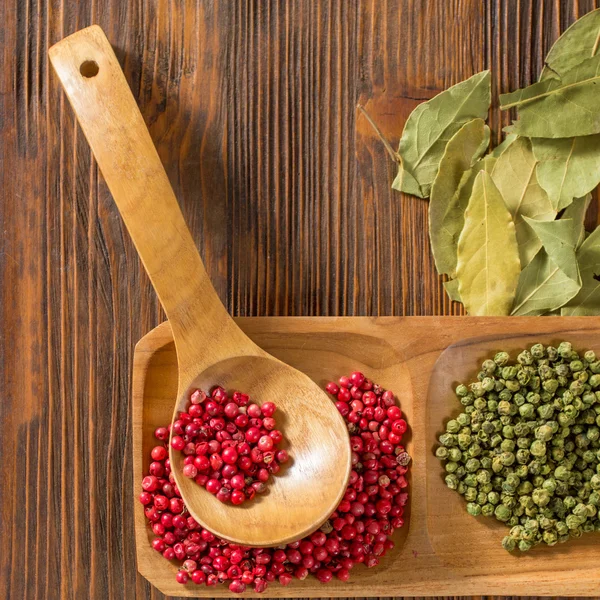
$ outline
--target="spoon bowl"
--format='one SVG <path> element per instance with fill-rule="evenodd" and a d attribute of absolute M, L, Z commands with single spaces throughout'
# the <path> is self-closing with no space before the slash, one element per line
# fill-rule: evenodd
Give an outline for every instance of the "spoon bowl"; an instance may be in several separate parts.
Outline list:
<path fill-rule="evenodd" d="M 292 462 L 268 482 L 268 494 L 239 506 L 221 503 L 215 497 L 182 474 L 183 456 L 170 447 L 170 459 L 174 476 L 190 514 L 201 524 L 221 537 L 244 546 L 276 546 L 299 538 L 318 528 L 335 509 L 344 494 L 351 468 L 351 455 L 347 429 L 340 414 L 324 392 L 305 375 L 264 352 L 239 329 L 221 302 L 209 279 L 148 131 L 109 42 L 99 26 L 92 26 L 71 35 L 52 47 L 49 52 L 51 62 L 58 75 L 171 325 L 178 361 L 178 400 L 174 408 L 173 419 L 186 407 L 190 389 L 197 387 L 207 391 L 218 384 L 230 392 L 237 390 L 249 395 L 258 405 L 270 400 L 278 406 L 279 422 Z"/>
<path fill-rule="evenodd" d="M 262 546 L 283 544 L 305 536 L 321 525 L 341 501 L 347 485 L 351 461 L 347 436 L 339 436 L 338 427 L 332 427 L 332 422 L 340 421 L 344 428 L 343 419 L 333 404 L 313 381 L 303 374 L 270 356 L 242 357 L 229 358 L 209 367 L 194 380 L 191 389 L 197 388 L 207 391 L 217 382 L 228 391 L 238 390 L 248 394 L 256 403 L 273 402 L 277 407 L 275 417 L 278 429 L 284 431 L 284 441 L 278 446 L 289 451 L 290 459 L 277 475 L 271 475 L 266 492 L 238 507 L 223 503 L 192 480 L 182 475 L 183 455 L 179 452 L 171 452 L 172 464 L 178 486 L 188 505 L 194 508 L 192 514 L 218 536 L 240 544 Z M 178 410 L 186 410 L 189 394 L 185 393 L 178 401 Z"/>

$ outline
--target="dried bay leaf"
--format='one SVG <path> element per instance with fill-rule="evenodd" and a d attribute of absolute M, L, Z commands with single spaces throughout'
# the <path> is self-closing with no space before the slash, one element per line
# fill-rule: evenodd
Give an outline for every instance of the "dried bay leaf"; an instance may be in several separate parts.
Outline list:
<path fill-rule="evenodd" d="M 497 159 L 493 154 L 489 154 L 482 159 L 473 167 L 477 170 L 483 170 L 487 173 L 491 175 L 494 169 Z"/>
<path fill-rule="evenodd" d="M 564 305 L 578 293 L 580 285 L 563 273 L 549 257 L 543 247 L 533 260 L 523 270 L 520 277 L 512 312 L 511 316 L 532 316 L 541 315 L 547 312 L 552 311 Z"/>
<path fill-rule="evenodd" d="M 403 163 L 402 159 L 399 164 L 397 175 L 392 184 L 392 188 L 402 192 L 420 197 L 420 187 L 418 183 L 411 173 L 404 169 Z"/>
<path fill-rule="evenodd" d="M 468 205 L 471 195 L 474 183 L 477 176 L 480 171 L 484 171 L 490 175 L 495 164 L 496 160 L 490 153 L 488 155 L 480 159 L 467 171 L 462 175 L 461 180 L 456 193 L 457 197 L 455 202 L 457 206 L 462 206 L 464 211 Z M 458 289 L 458 280 L 454 279 L 452 282 L 448 282 L 444 285 L 451 299 L 458 302 L 462 302 Z M 456 258 L 453 263 L 455 265 L 454 271 L 450 273 L 451 277 L 456 277 Z M 464 215 L 461 223 L 464 223 Z M 455 292 L 453 286 L 457 287 Z M 456 246 L 455 251 L 458 251 Z"/>
<path fill-rule="evenodd" d="M 509 132 L 503 141 L 492 151 L 491 155 L 495 158 L 499 158 L 502 153 L 515 141 L 518 139 L 518 135 L 514 133 Z"/>
<path fill-rule="evenodd" d="M 576 229 L 572 220 L 558 220 L 550 222 L 536 222 L 530 221 L 530 225 L 536 228 L 536 234 L 540 236 L 544 245 L 535 257 L 523 270 L 521 274 L 511 315 L 518 316 L 527 315 L 531 316 L 540 315 L 557 309 L 564 305 L 576 295 L 581 287 L 581 280 L 578 269 L 575 253 Z M 555 259 L 559 261 L 564 270 L 560 268 Z"/>
<path fill-rule="evenodd" d="M 402 174 L 399 173 L 392 185 L 394 189 L 424 198 L 428 197 L 447 143 L 458 130 L 467 122 L 477 118 L 485 119 L 491 102 L 490 71 L 483 71 L 462 82 L 451 87 L 430 100 L 419 105 L 407 119 L 401 139 L 398 152 L 402 161 L 401 166 Z"/>
<path fill-rule="evenodd" d="M 460 296 L 458 287 L 459 283 L 457 279 L 453 279 L 445 282 L 443 284 L 446 292 L 451 300 L 455 302 L 462 302 Z"/>
<path fill-rule="evenodd" d="M 540 240 L 546 252 L 551 259 L 561 271 L 571 279 L 580 285 L 581 281 L 576 256 L 576 241 L 577 233 L 572 219 L 561 219 L 549 222 L 537 221 L 525 217 L 525 219 Z"/>
<path fill-rule="evenodd" d="M 447 273 L 453 276 L 456 270 L 458 238 L 464 223 L 464 214 L 470 193 L 459 190 L 463 176 L 486 149 L 489 143 L 490 131 L 482 119 L 475 119 L 464 124 L 447 144 L 439 166 L 438 172 L 431 189 L 429 209 L 429 231 L 432 250 L 437 270 L 441 274 Z"/>
<path fill-rule="evenodd" d="M 545 66 L 540 76 L 540 81 L 556 76 L 561 77 L 567 72 L 585 60 L 596 54 L 600 40 L 600 8 L 588 13 L 573 23 L 555 42 L 545 59 Z"/>
<path fill-rule="evenodd" d="M 513 302 L 521 269 L 520 264 L 514 223 L 501 195 L 489 174 L 481 170 L 476 176 L 468 206 L 465 215 L 465 223 L 458 242 L 457 278 L 459 282 L 459 294 L 468 313 L 475 316 L 498 315 L 507 315 Z"/>
<path fill-rule="evenodd" d="M 578 294 L 567 303 L 561 310 L 561 315 L 572 316 L 586 316 L 597 315 L 600 311 L 600 227 L 598 227 L 582 244 L 577 254 L 582 280 L 582 286 Z"/>
<path fill-rule="evenodd" d="M 542 244 L 538 237 L 534 234 L 526 218 L 542 221 L 551 221 L 555 219 L 557 212 L 553 208 L 547 194 L 538 183 L 536 176 L 536 161 L 532 151 L 530 141 L 526 138 L 519 138 L 501 153 L 495 164 L 492 174 L 492 178 L 511 214 L 515 225 L 521 265 L 525 267 L 534 257 L 540 249 Z"/>
<path fill-rule="evenodd" d="M 554 208 L 559 211 L 570 205 L 574 198 L 582 197 L 596 187 L 600 181 L 600 135 L 593 135 L 570 138 L 551 139 L 539 138 L 532 138 L 533 152 L 539 163 L 537 167 L 537 177 L 540 184 L 548 194 Z"/>
<path fill-rule="evenodd" d="M 589 193 L 587 195 L 581 198 L 576 198 L 570 206 L 566 209 L 565 209 L 560 218 L 563 219 L 573 219 L 574 235 L 576 242 L 576 249 L 579 248 L 585 239 L 586 232 L 585 229 L 585 219 L 592 197 Z"/>
<path fill-rule="evenodd" d="M 600 111 L 598 111 L 598 96 L 600 80 L 600 54 L 584 61 L 566 73 L 560 80 L 551 78 L 514 92 L 500 96 L 500 108 L 504 110 L 517 106 L 519 107 L 519 119 L 513 123 L 513 132 L 526 137 L 558 138 L 590 135 L 600 133 Z"/>
<path fill-rule="evenodd" d="M 506 94 L 500 94 L 499 98 L 501 110 L 506 110 L 510 108 L 518 106 L 527 102 L 534 101 L 560 86 L 560 81 L 553 78 L 551 79 L 542 81 Z M 504 128 L 504 131 L 514 133 L 518 123 L 515 120 L 512 124 Z"/>

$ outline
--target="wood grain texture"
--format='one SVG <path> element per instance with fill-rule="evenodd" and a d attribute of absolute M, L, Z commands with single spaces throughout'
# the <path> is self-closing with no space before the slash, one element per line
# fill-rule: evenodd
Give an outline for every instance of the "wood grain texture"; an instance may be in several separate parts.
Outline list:
<path fill-rule="evenodd" d="M 233 315 L 424 315 L 457 313 L 445 297 L 426 242 L 426 203 L 391 192 L 394 167 L 354 106 L 363 103 L 395 144 L 407 114 L 422 100 L 485 67 L 493 67 L 496 92 L 533 82 L 553 41 L 574 19 L 599 5 L 597 0 L 266 0 L 128 0 L 6 0 L 0 3 L 0 281 L 1 339 L 0 468 L 4 491 L 0 509 L 0 598 L 163 598 L 136 573 L 131 509 L 131 366 L 134 343 L 163 319 L 159 305 L 47 59 L 48 46 L 80 28 L 98 22 L 113 43 L 217 291 Z M 509 118 L 493 109 L 491 123 L 496 133 Z"/>
<path fill-rule="evenodd" d="M 347 373 L 356 367 L 387 389 L 393 390 L 411 428 L 403 443 L 412 457 L 405 525 L 393 535 L 396 546 L 375 568 L 354 567 L 349 583 L 334 580 L 325 588 L 314 578 L 292 581 L 289 586 L 270 585 L 267 592 L 272 597 L 360 597 L 378 595 L 431 596 L 437 594 L 517 594 L 526 589 L 529 594 L 552 596 L 560 586 L 571 594 L 597 595 L 600 551 L 595 535 L 585 535 L 553 550 L 539 546 L 524 555 L 513 556 L 502 549 L 500 542 L 507 528 L 493 519 L 474 519 L 466 513 L 464 498 L 445 487 L 443 466 L 431 450 L 449 415 L 459 413 L 461 406 L 454 393 L 455 382 L 472 380 L 483 360 L 503 348 L 514 352 L 537 341 L 554 345 L 567 338 L 579 349 L 600 349 L 600 318 L 577 317 L 556 319 L 484 317 L 326 318 L 239 318 L 238 323 L 255 342 L 280 359 L 307 373 L 314 381 L 324 386 L 334 373 Z M 177 388 L 177 361 L 168 322 L 148 333 L 135 348 L 132 405 L 134 483 L 139 481 L 150 460 L 150 452 L 156 441 L 152 433 L 170 417 L 170 407 Z M 130 499 L 135 514 L 136 546 L 139 571 L 161 591 L 195 597 L 229 597 L 227 588 L 177 584 L 175 580 L 176 568 L 150 548 L 153 536 L 136 493 Z"/>

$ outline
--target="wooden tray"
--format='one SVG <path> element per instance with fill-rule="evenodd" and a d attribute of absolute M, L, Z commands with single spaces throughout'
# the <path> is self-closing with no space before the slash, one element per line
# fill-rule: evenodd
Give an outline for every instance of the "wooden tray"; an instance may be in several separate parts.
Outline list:
<path fill-rule="evenodd" d="M 505 528 L 488 518 L 473 519 L 465 512 L 463 500 L 443 484 L 441 463 L 431 454 L 444 422 L 460 408 L 452 392 L 457 381 L 473 379 L 481 361 L 498 349 L 517 349 L 534 342 L 555 343 L 567 338 L 579 349 L 600 349 L 600 318 L 516 318 L 425 317 L 387 318 L 341 318 L 241 318 L 236 321 L 251 338 L 275 356 L 303 371 L 320 384 L 357 369 L 396 393 L 412 430 L 406 444 L 413 458 L 410 472 L 409 503 L 404 527 L 395 538 L 397 546 L 373 569 L 356 566 L 348 583 L 335 580 L 325 586 L 312 577 L 283 587 L 273 582 L 265 593 L 269 597 L 510 595 L 597 595 L 600 584 L 600 535 L 589 534 L 554 548 L 540 547 L 518 557 L 508 554 L 499 546 Z M 232 596 L 227 587 L 183 586 L 175 581 L 176 568 L 150 547 L 152 533 L 146 524 L 142 506 L 137 500 L 143 469 L 147 464 L 155 427 L 170 422 L 176 390 L 177 361 L 168 323 L 163 323 L 139 341 L 134 356 L 133 401 L 134 501 L 138 570 L 147 580 L 168 595 L 221 597 Z"/>

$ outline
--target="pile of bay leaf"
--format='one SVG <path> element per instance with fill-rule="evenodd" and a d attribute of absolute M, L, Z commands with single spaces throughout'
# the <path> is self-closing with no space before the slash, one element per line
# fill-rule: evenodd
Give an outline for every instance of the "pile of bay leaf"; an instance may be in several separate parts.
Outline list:
<path fill-rule="evenodd" d="M 545 66 L 537 83 L 500 97 L 500 109 L 517 108 L 518 118 L 505 131 L 505 141 L 489 152 L 490 131 L 485 123 L 491 100 L 490 71 L 480 72 L 417 107 L 407 119 L 396 157 L 400 166 L 393 188 L 429 200 L 429 231 L 434 260 L 439 273 L 447 276 L 446 289 L 451 299 L 462 302 L 470 315 L 600 315 L 600 227 L 588 235 L 583 226 L 592 191 L 600 183 L 600 22 L 600 8 L 579 19 L 556 42 L 546 57 Z"/>

